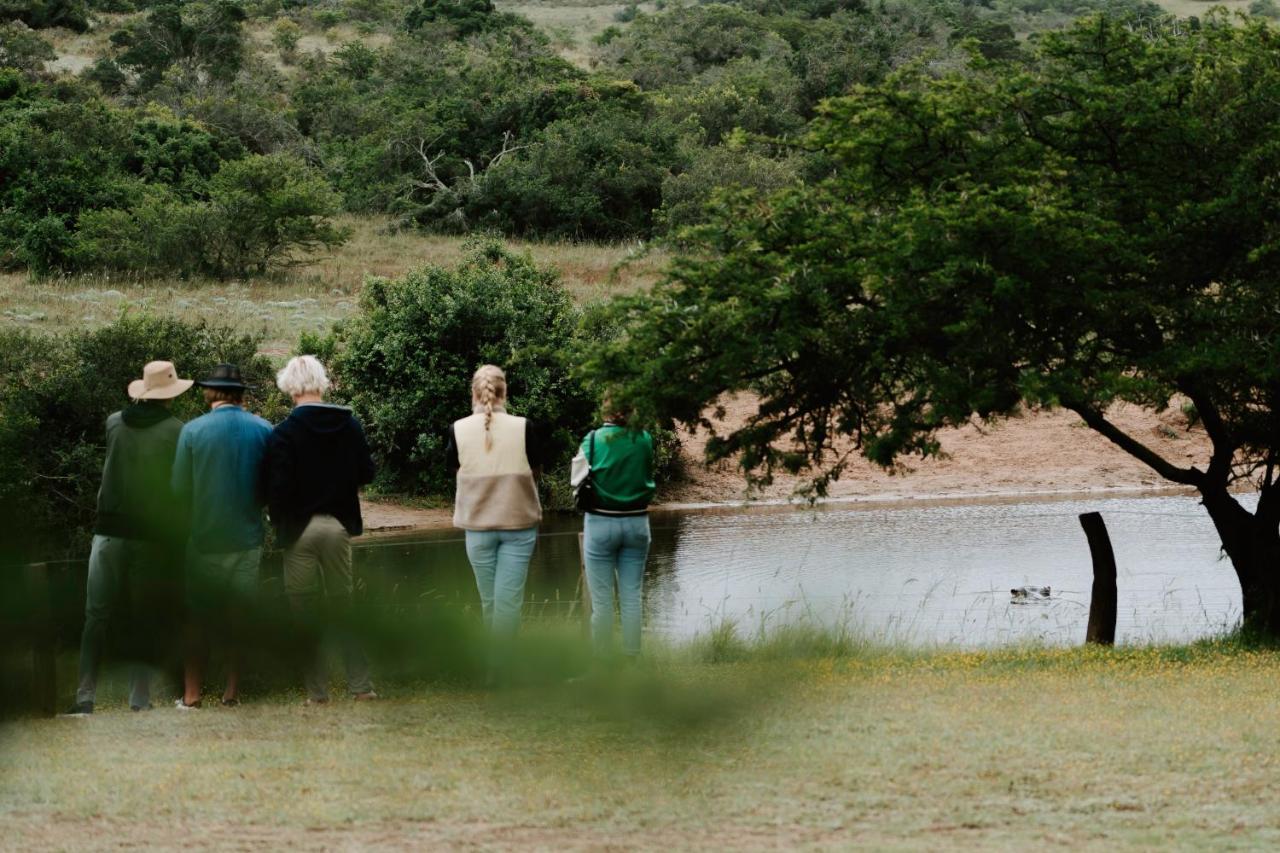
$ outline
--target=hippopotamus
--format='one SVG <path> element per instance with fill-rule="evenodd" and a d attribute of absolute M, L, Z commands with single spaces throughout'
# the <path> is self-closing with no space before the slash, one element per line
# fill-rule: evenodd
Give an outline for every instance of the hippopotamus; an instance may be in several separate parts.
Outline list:
<path fill-rule="evenodd" d="M 1033 600 L 1048 599 L 1051 595 L 1051 587 L 1047 586 L 1041 587 L 1024 586 L 1011 589 L 1011 595 L 1013 599 L 1028 600 Z"/>

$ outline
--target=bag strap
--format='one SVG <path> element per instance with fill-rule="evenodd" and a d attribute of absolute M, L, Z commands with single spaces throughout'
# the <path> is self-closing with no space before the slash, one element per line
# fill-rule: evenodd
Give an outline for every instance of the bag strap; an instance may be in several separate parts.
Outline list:
<path fill-rule="evenodd" d="M 594 464 L 594 438 L 596 431 L 592 430 L 588 437 L 588 456 L 589 470 L 593 468 Z"/>

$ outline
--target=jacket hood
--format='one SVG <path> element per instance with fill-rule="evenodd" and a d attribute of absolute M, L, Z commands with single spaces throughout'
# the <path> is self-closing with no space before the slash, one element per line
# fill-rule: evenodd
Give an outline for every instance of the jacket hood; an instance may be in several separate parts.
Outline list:
<path fill-rule="evenodd" d="M 174 416 L 167 407 L 157 403 L 148 401 L 142 401 L 133 404 L 122 410 L 121 415 L 122 420 L 127 426 L 135 428 L 149 428 Z"/>
<path fill-rule="evenodd" d="M 329 404 L 305 404 L 294 408 L 288 418 L 298 426 L 311 432 L 321 434 L 338 432 L 347 428 L 352 418 L 352 410 L 346 407 Z"/>

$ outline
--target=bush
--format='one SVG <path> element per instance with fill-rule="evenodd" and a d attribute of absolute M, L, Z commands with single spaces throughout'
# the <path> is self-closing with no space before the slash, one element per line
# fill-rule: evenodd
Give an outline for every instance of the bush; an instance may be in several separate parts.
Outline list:
<path fill-rule="evenodd" d="M 536 266 L 530 257 L 510 254 L 494 243 L 472 244 L 468 257 L 455 268 L 423 267 L 398 280 L 369 278 L 360 297 L 360 314 L 337 327 L 330 342 L 307 341 L 307 345 L 330 351 L 339 395 L 355 408 L 381 461 L 380 487 L 422 494 L 451 493 L 454 482 L 443 461 L 449 424 L 470 412 L 470 379 L 476 368 L 485 363 L 499 364 L 507 371 L 511 412 L 549 424 L 562 467 L 568 461 L 577 438 L 591 425 L 595 407 L 593 397 L 570 377 L 570 353 L 580 317 L 554 271 Z"/>
<path fill-rule="evenodd" d="M 273 28 L 272 43 L 276 48 L 284 62 L 291 63 L 296 59 L 298 46 L 302 33 L 301 27 L 295 22 L 289 19 L 279 19 Z"/>
<path fill-rule="evenodd" d="M 89 29 L 88 10 L 82 0 L 5 0 L 0 6 L 0 21 L 19 21 L 33 29 L 61 27 L 82 33 Z"/>
<path fill-rule="evenodd" d="M 105 95 L 120 95 L 125 89 L 128 83 L 128 77 L 114 60 L 107 57 L 101 57 L 91 66 L 81 73 L 82 78 L 97 85 Z"/>
<path fill-rule="evenodd" d="M 405 15 L 403 28 L 412 32 L 430 25 L 441 25 L 449 27 L 459 38 L 509 27 L 527 27 L 528 23 L 519 16 L 497 12 L 491 0 L 418 0 Z"/>
<path fill-rule="evenodd" d="M 1280 4 L 1277 4 L 1276 0 L 1253 0 L 1248 7 L 1249 14 L 1254 16 L 1263 17 L 1274 19 L 1280 18 Z"/>
<path fill-rule="evenodd" d="M 658 225 L 672 234 L 681 228 L 705 221 L 708 206 L 718 192 L 727 189 L 750 189 L 766 194 L 796 181 L 799 175 L 797 159 L 776 160 L 743 145 L 727 144 L 706 150 L 682 173 L 668 177 L 662 186 L 662 207 L 658 217 Z"/>
<path fill-rule="evenodd" d="M 554 122 L 543 131 L 531 148 L 489 170 L 483 189 L 474 202 L 474 221 L 489 221 L 510 232 L 574 238 L 613 239 L 645 235 L 651 232 L 653 213 L 661 203 L 662 182 L 682 164 L 678 132 L 670 122 L 638 112 L 615 107 L 586 116 Z"/>
<path fill-rule="evenodd" d="M 15 68 L 29 75 L 35 75 L 43 71 L 45 63 L 56 59 L 57 55 L 51 44 L 37 34 L 25 24 L 19 21 L 0 23 L 0 67 Z"/>
<path fill-rule="evenodd" d="M 349 234 L 326 219 L 339 212 L 341 206 L 339 197 L 320 175 L 296 157 L 281 154 L 251 157 L 228 163 L 210 180 L 209 217 L 204 255 L 209 272 L 220 277 L 244 276 L 295 262 L 295 253 L 340 245 Z"/>
<path fill-rule="evenodd" d="M 88 210 L 79 219 L 80 245 L 77 261 L 81 267 L 104 267 L 144 273 L 205 274 L 221 278 L 250 276 L 297 262 L 296 253 L 342 244 L 348 233 L 325 219 L 339 210 L 338 196 L 304 163 L 286 155 L 253 156 L 228 163 L 208 181 L 208 201 L 185 201 L 166 187 L 151 187 L 140 202 L 127 209 Z"/>
<path fill-rule="evenodd" d="M 287 407 L 272 383 L 272 367 L 266 358 L 257 354 L 259 338 L 224 327 L 146 316 L 124 316 L 112 325 L 93 331 L 79 330 L 59 336 L 38 336 L 12 329 L 0 329 L 0 513 L 7 519 L 22 517 L 21 529 L 14 532 L 27 547 L 42 546 L 84 551 L 93 520 L 104 452 L 104 421 L 109 414 L 128 404 L 125 388 L 140 375 L 143 364 L 154 359 L 172 359 L 182 377 L 202 375 L 220 361 L 238 362 L 253 387 L 249 406 L 270 419 L 280 419 Z M 174 413 L 184 421 L 201 413 L 201 399 L 190 392 L 175 400 Z"/>

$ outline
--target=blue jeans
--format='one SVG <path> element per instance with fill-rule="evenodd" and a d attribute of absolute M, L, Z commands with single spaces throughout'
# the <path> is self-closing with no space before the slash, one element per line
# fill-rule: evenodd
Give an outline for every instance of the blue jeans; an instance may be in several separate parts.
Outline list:
<path fill-rule="evenodd" d="M 482 606 L 484 622 L 498 639 L 508 640 L 514 636 L 519 626 L 528 567 L 537 540 L 537 527 L 515 530 L 465 530 L 466 553 L 473 569 Z"/>
<path fill-rule="evenodd" d="M 614 609 L 615 577 L 622 628 L 623 653 L 632 657 L 640 653 L 642 613 L 642 580 L 651 538 L 648 515 L 618 517 L 587 513 L 584 520 L 585 573 L 592 604 L 591 625 L 592 638 L 599 653 L 606 653 L 611 646 Z"/>

